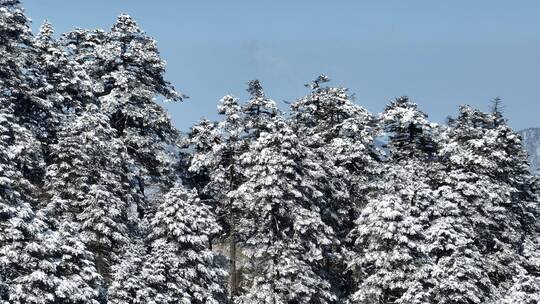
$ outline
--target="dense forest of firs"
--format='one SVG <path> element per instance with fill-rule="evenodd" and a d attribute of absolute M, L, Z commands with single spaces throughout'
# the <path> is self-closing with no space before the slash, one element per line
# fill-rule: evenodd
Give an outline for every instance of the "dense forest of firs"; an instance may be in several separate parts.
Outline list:
<path fill-rule="evenodd" d="M 519 135 L 509 128 L 496 98 L 493 109 L 486 113 L 465 105 L 443 125 L 432 122 L 408 97 L 399 97 L 375 116 L 356 103 L 346 89 L 329 85 L 327 76 L 320 76 L 306 87 L 306 96 L 291 103 L 288 110 L 282 113 L 257 80 L 248 82 L 248 101 L 225 95 L 218 103 L 219 121 L 202 120 L 184 134 L 175 129 L 165 111 L 154 100 L 182 101 L 187 97 L 176 91 L 164 78 L 165 67 L 153 39 L 147 36 L 128 15 L 121 15 L 109 31 L 80 29 L 54 36 L 51 24 L 45 23 L 38 34 L 32 34 L 18 0 L 0 0 L 0 303 L 48 304 L 53 303 L 236 303 L 240 304 L 369 303 L 419 304 L 424 303 L 540 303 L 540 262 L 539 181 L 529 170 Z"/>

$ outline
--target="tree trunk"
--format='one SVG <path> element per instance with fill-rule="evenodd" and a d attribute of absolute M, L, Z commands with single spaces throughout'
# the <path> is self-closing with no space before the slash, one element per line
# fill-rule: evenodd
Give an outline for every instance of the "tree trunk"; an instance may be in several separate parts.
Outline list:
<path fill-rule="evenodd" d="M 235 222 L 234 213 L 232 209 L 233 204 L 233 200 L 230 199 L 230 228 L 229 261 L 230 283 L 230 304 L 234 303 L 234 299 L 238 292 L 238 285 L 236 263 L 236 239 L 235 228 L 236 230 Z"/>

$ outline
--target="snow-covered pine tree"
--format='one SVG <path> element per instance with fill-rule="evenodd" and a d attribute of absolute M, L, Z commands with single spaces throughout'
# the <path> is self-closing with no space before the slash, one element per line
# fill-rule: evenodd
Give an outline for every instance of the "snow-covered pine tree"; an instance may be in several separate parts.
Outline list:
<path fill-rule="evenodd" d="M 48 231 L 42 241 L 53 255 L 49 257 L 52 261 L 51 265 L 55 265 L 50 270 L 55 278 L 53 279 L 54 285 L 54 297 L 48 303 L 98 304 L 100 299 L 100 283 L 102 279 L 96 269 L 94 262 L 94 255 L 81 240 L 79 236 L 76 223 L 63 222 L 57 231 L 52 232 Z"/>
<path fill-rule="evenodd" d="M 10 87 L 9 92 L 2 88 L 2 93 L 13 103 L 14 111 L 18 118 L 20 124 L 31 131 L 40 141 L 48 136 L 48 126 L 52 113 L 52 103 L 41 95 L 41 91 L 49 89 L 42 75 L 36 71 L 36 48 L 33 43 L 33 38 L 29 26 L 29 21 L 20 7 L 20 1 L 12 0 L 0 1 L 0 7 L 3 11 L 0 15 L 0 37 L 1 43 L 0 51 L 2 59 L 0 59 L 0 71 L 1 75 L 0 86 Z"/>
<path fill-rule="evenodd" d="M 493 194 L 479 187 L 485 187 L 489 185 L 478 183 L 469 183 L 471 176 L 458 170 L 454 170 L 447 164 L 443 162 L 438 171 L 432 170 L 432 179 L 436 180 L 437 185 L 434 191 L 434 200 L 429 209 L 430 221 L 425 231 L 426 241 L 425 249 L 431 264 L 430 283 L 426 291 L 434 303 L 485 303 L 496 293 L 496 286 L 489 277 L 493 264 L 482 254 L 476 241 L 477 237 L 473 221 L 482 218 L 476 211 L 479 206 L 475 205 L 482 199 L 496 199 L 497 194 Z"/>
<path fill-rule="evenodd" d="M 28 101 L 28 81 L 24 72 L 28 67 L 29 62 L 27 61 L 28 55 L 27 49 L 31 47 L 31 35 L 28 23 L 28 20 L 20 6 L 20 1 L 16 0 L 0 0 L 0 72 L 2 76 L 0 79 L 1 96 L 7 99 L 3 101 L 2 108 L 13 102 L 19 108 L 24 108 L 23 101 Z M 17 104 L 14 102 L 20 100 Z"/>
<path fill-rule="evenodd" d="M 35 211 L 39 201 L 39 190 L 36 185 L 41 179 L 44 169 L 44 165 L 40 144 L 32 132 L 33 126 L 27 122 L 34 109 L 45 105 L 32 100 L 30 85 L 31 80 L 26 72 L 30 67 L 28 50 L 31 46 L 31 37 L 27 19 L 16 0 L 1 0 L 0 5 L 0 76 L 0 139 L 0 303 L 42 303 L 46 300 L 54 299 L 55 279 L 51 274 L 54 270 L 53 260 L 49 258 L 54 254 L 43 240 L 50 230 Z"/>
<path fill-rule="evenodd" d="M 50 253 L 40 238 L 48 229 L 45 223 L 33 212 L 38 204 L 37 187 L 32 182 L 32 175 L 35 170 L 41 170 L 42 162 L 39 143 L 29 130 L 19 125 L 17 118 L 12 113 L 13 101 L 3 96 L 0 99 L 0 278 L 0 303 L 39 303 L 40 299 L 53 297 L 54 284 L 50 279 L 50 262 L 46 258 Z"/>
<path fill-rule="evenodd" d="M 464 105 L 460 110 L 460 114 L 445 134 L 447 143 L 442 151 L 447 159 L 446 164 L 449 175 L 445 182 L 462 196 L 467 204 L 462 212 L 468 220 L 469 229 L 474 231 L 469 252 L 476 250 L 481 256 L 481 263 L 475 262 L 485 270 L 480 273 L 487 277 L 480 281 L 476 272 L 470 280 L 480 285 L 483 299 L 494 299 L 507 293 L 507 289 L 520 290 L 512 284 L 538 279 L 538 261 L 529 253 L 537 248 L 538 228 L 536 224 L 538 214 L 537 183 L 528 171 L 527 160 L 518 135 L 509 128 L 500 113 L 484 113 Z M 512 282 L 511 278 L 519 275 L 520 279 Z M 484 285 L 489 285 L 492 289 L 487 289 Z M 464 293 L 459 289 L 457 293 Z"/>
<path fill-rule="evenodd" d="M 38 34 L 33 40 L 32 57 L 32 67 L 29 72 L 36 81 L 32 93 L 33 97 L 48 101 L 50 107 L 46 113 L 39 121 L 38 135 L 41 142 L 44 156 L 48 166 L 51 162 L 50 155 L 50 146 L 57 142 L 57 133 L 73 118 L 73 114 L 77 114 L 83 111 L 88 104 L 97 104 L 91 80 L 81 64 L 68 55 L 64 47 L 53 37 L 54 29 L 50 23 L 44 22 Z"/>
<path fill-rule="evenodd" d="M 333 197 L 337 200 L 348 201 L 347 206 L 336 208 L 335 213 L 327 217 L 340 221 L 355 213 L 347 211 L 355 205 L 350 203 L 351 198 L 362 200 L 362 192 L 372 172 L 377 165 L 377 161 L 380 157 L 374 142 L 375 138 L 379 132 L 374 119 L 368 111 L 354 103 L 346 88 L 324 86 L 326 82 L 331 81 L 325 76 L 319 76 L 310 86 L 312 90 L 310 94 L 293 103 L 291 107 L 292 126 L 299 135 L 302 142 L 315 152 L 322 162 L 330 162 L 324 165 L 327 177 L 334 179 L 327 181 L 321 180 L 319 184 L 327 184 L 326 196 Z M 346 233 L 350 228 L 351 220 L 348 224 L 334 225 L 341 234 Z"/>
<path fill-rule="evenodd" d="M 128 226 L 129 228 L 128 209 L 137 195 L 130 184 L 131 178 L 128 168 L 130 165 L 125 147 L 121 141 L 117 139 L 115 130 L 110 127 L 108 117 L 100 113 L 95 105 L 91 105 L 80 115 L 75 116 L 58 133 L 58 143 L 51 146 L 51 154 L 52 164 L 47 167 L 46 186 L 50 200 L 44 211 L 57 227 L 61 228 L 64 222 L 74 225 L 77 235 L 94 255 L 95 263 L 97 270 L 104 280 L 104 285 L 111 281 L 110 267 L 119 262 L 122 246 L 129 242 Z"/>
<path fill-rule="evenodd" d="M 144 210 L 158 192 L 166 190 L 177 180 L 177 147 L 179 135 L 163 108 L 154 101 L 158 97 L 162 97 L 172 101 L 182 101 L 186 96 L 175 91 L 173 87 L 164 79 L 165 63 L 160 57 L 155 41 L 144 33 L 130 16 L 124 14 L 120 16 L 110 31 L 104 36 L 104 42 L 96 47 L 92 67 L 91 74 L 100 89 L 97 94 L 100 98 L 102 111 L 110 117 L 111 126 L 116 129 L 119 136 L 123 141 L 136 166 L 134 168 L 139 190 L 145 198 L 145 204 L 139 208 Z"/>
<path fill-rule="evenodd" d="M 67 230 L 59 233 L 52 231 L 47 225 L 48 219 L 36 211 L 45 197 L 40 195 L 40 190 L 28 177 L 36 170 L 36 166 L 43 166 L 43 161 L 40 155 L 40 144 L 30 131 L 20 126 L 14 116 L 4 107 L 9 104 L 5 99 L 1 98 L 2 109 L 0 109 L 0 303 L 26 304 L 63 303 L 96 303 L 97 295 L 96 283 L 98 276 L 94 269 L 91 256 L 82 243 Z"/>
<path fill-rule="evenodd" d="M 40 31 L 33 41 L 34 49 L 34 53 L 33 64 L 34 68 L 33 72 L 44 78 L 43 81 L 48 85 L 37 93 L 51 101 L 52 105 L 60 115 L 66 115 L 74 113 L 79 113 L 84 110 L 85 105 L 96 102 L 93 92 L 92 82 L 85 69 L 81 64 L 71 57 L 64 46 L 57 40 L 53 37 L 54 31 L 53 27 L 49 22 L 45 21 L 41 27 Z"/>
<path fill-rule="evenodd" d="M 50 230 L 43 230 L 33 239 L 27 242 L 22 255 L 17 257 L 11 257 L 13 264 L 3 263 L 2 268 L 8 275 L 4 292 L 1 296 L 0 303 L 31 304 L 67 303 L 80 304 L 87 303 L 98 304 L 99 293 L 97 287 L 99 276 L 95 270 L 91 253 L 87 251 L 84 245 L 70 233 L 66 234 L 69 228 L 64 227 L 61 234 Z M 9 273 L 15 269 L 17 276 L 9 279 Z M 8 262 L 5 258 L 3 262 Z"/>
<path fill-rule="evenodd" d="M 244 279 L 241 284 L 242 293 L 237 299 L 237 303 L 331 303 L 338 300 L 322 270 L 323 253 L 335 243 L 332 229 L 322 221 L 318 201 L 322 199 L 322 195 L 309 181 L 314 179 L 304 165 L 306 152 L 293 131 L 279 114 L 275 103 L 265 96 L 258 81 L 250 82 L 250 92 L 253 96 L 244 107 L 249 135 L 249 148 L 241 157 L 246 179 L 234 194 L 234 202 L 245 215 L 238 219 L 238 234 L 244 237 L 242 244 L 243 252 L 249 259 Z"/>
<path fill-rule="evenodd" d="M 321 207 L 323 220 L 333 228 L 340 241 L 340 246 L 334 249 L 326 264 L 328 267 L 327 271 L 332 274 L 336 289 L 345 295 L 350 291 L 348 286 L 352 280 L 344 275 L 343 253 L 350 247 L 346 240 L 346 236 L 350 232 L 357 217 L 366 200 L 366 194 L 370 192 L 369 187 L 378 166 L 379 152 L 374 144 L 374 140 L 378 133 L 374 118 L 368 111 L 353 102 L 353 96 L 349 95 L 346 88 L 326 86 L 330 79 L 322 74 L 308 86 L 311 90 L 310 94 L 300 99 L 291 105 L 291 125 L 300 140 L 309 150 L 313 155 L 312 159 L 316 160 L 316 165 L 321 173 L 314 182 L 319 190 L 324 194 L 326 205 Z"/>
<path fill-rule="evenodd" d="M 188 191 L 178 184 L 166 194 L 151 221 L 150 246 L 150 251 L 143 262 L 142 277 L 145 283 L 143 288 L 137 293 L 139 303 L 171 304 L 175 303 L 216 304 L 224 302 L 226 292 L 224 278 L 226 273 L 216 261 L 216 256 L 210 249 L 210 240 L 220 229 L 213 214 L 206 205 L 201 202 L 195 190 Z"/>
<path fill-rule="evenodd" d="M 522 236 L 523 242 L 520 246 L 518 252 L 522 257 L 521 264 L 517 271 L 519 273 L 513 277 L 513 281 L 501 300 L 502 304 L 519 303 L 532 304 L 540 302 L 540 208 L 540 183 L 537 176 L 531 182 L 533 195 L 526 198 L 521 202 L 524 204 L 524 209 L 528 211 L 529 220 Z"/>
<path fill-rule="evenodd" d="M 434 203 L 429 207 L 430 221 L 425 233 L 427 241 L 426 252 L 429 256 L 432 264 L 431 283 L 427 291 L 434 302 L 468 303 L 475 302 L 481 303 L 489 301 L 494 298 L 497 292 L 497 285 L 491 280 L 490 275 L 496 265 L 486 259 L 478 243 L 478 237 L 475 223 L 485 222 L 485 215 L 478 211 L 483 200 L 497 200 L 500 194 L 480 175 L 472 174 L 460 166 L 456 166 L 455 161 L 466 155 L 470 157 L 476 153 L 464 144 L 452 140 L 457 134 L 454 128 L 458 119 L 449 119 L 449 126 L 441 133 L 438 142 L 441 147 L 439 154 L 439 170 L 433 170 L 432 179 L 434 183 Z M 461 134 L 465 138 L 472 134 L 465 132 Z"/>
<path fill-rule="evenodd" d="M 381 177 L 373 182 L 377 187 L 368 196 L 367 202 L 349 236 L 355 243 L 349 259 L 348 268 L 352 272 L 355 285 L 354 291 L 348 299 L 349 303 L 429 303 L 429 295 L 425 292 L 430 270 L 428 257 L 424 251 L 425 241 L 425 227 L 429 221 L 428 207 L 434 202 L 429 170 L 435 150 L 433 137 L 436 126 L 428 121 L 426 115 L 417 109 L 417 105 L 411 102 L 405 97 L 400 97 L 390 104 L 380 116 L 381 127 L 389 138 L 388 147 L 389 156 L 383 165 Z"/>
<path fill-rule="evenodd" d="M 0 102 L 0 112 L 2 116 L 4 148 L 2 152 L 9 153 L 5 148 L 9 147 L 11 143 L 15 145 L 21 142 L 19 149 L 23 149 L 25 144 L 29 145 L 27 151 L 11 151 L 10 157 L 21 165 L 17 166 L 30 182 L 38 182 L 43 172 L 42 163 L 42 157 L 37 143 L 32 133 L 34 126 L 27 123 L 28 119 L 33 113 L 32 109 L 45 105 L 33 101 L 29 83 L 31 82 L 30 76 L 25 72 L 30 69 L 29 51 L 32 47 L 31 42 L 31 35 L 27 17 L 25 16 L 18 0 L 0 0 Z M 33 201 L 29 199 L 27 203 Z"/>
<path fill-rule="evenodd" d="M 429 273 L 428 258 L 423 250 L 425 242 L 424 227 L 429 220 L 426 214 L 425 210 L 432 200 L 432 192 L 428 183 L 418 167 L 418 162 L 413 162 L 403 165 L 388 165 L 384 167 L 385 171 L 384 177 L 379 180 L 381 186 L 378 192 L 369 197 L 368 202 L 356 222 L 356 226 L 349 235 L 354 241 L 353 251 L 349 261 L 349 269 L 352 273 L 355 284 L 353 292 L 349 298 L 349 303 L 429 303 L 429 299 L 425 289 Z"/>
<path fill-rule="evenodd" d="M 232 194 L 244 180 L 239 160 L 240 155 L 245 151 L 244 131 L 241 109 L 237 99 L 228 95 L 222 98 L 218 107 L 218 113 L 224 118 L 216 125 L 205 120 L 193 127 L 190 135 L 191 141 L 195 149 L 193 153 L 189 170 L 199 176 L 206 175 L 204 185 L 201 191 L 202 197 L 210 200 L 215 207 L 215 213 L 223 230 L 220 239 L 228 244 L 229 274 L 229 287 L 230 301 L 234 302 L 234 297 L 238 295 L 237 256 L 237 247 L 236 222 L 241 215 L 239 210 L 235 209 L 234 198 Z"/>

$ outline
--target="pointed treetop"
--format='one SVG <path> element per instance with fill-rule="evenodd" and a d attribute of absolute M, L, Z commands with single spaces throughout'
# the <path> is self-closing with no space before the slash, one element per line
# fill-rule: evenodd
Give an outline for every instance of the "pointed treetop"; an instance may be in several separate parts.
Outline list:
<path fill-rule="evenodd" d="M 247 91 L 253 98 L 257 98 L 262 97 L 265 95 L 261 84 L 259 80 L 255 79 L 248 82 L 248 87 Z"/>
<path fill-rule="evenodd" d="M 255 116 L 259 116 L 260 114 L 264 114 L 270 117 L 276 116 L 279 112 L 277 105 L 274 100 L 267 98 L 265 94 L 262 86 L 259 80 L 253 80 L 248 82 L 248 88 L 247 90 L 251 96 L 251 98 L 243 107 L 243 111 L 249 115 Z"/>
<path fill-rule="evenodd" d="M 498 96 L 493 99 L 492 98 L 491 104 L 492 102 L 492 107 L 491 109 L 494 114 L 498 113 L 502 113 L 502 112 L 504 108 L 502 99 Z"/>
<path fill-rule="evenodd" d="M 140 33 L 142 32 L 139 27 L 136 21 L 129 15 L 125 13 L 122 13 L 121 15 L 117 17 L 117 22 L 113 25 L 112 30 L 114 32 L 125 32 Z"/>
<path fill-rule="evenodd" d="M 36 40 L 40 41 L 41 42 L 50 42 L 53 38 L 54 32 L 54 28 L 52 24 L 47 20 L 45 20 L 41 26 L 38 34 L 37 35 Z"/>
<path fill-rule="evenodd" d="M 237 113 L 240 112 L 241 108 L 238 102 L 238 99 L 233 96 L 229 95 L 225 95 L 220 101 L 218 105 L 218 114 L 223 115 L 225 115 L 229 116 Z"/>
<path fill-rule="evenodd" d="M 54 28 L 52 24 L 47 20 L 45 20 L 42 24 L 39 31 L 38 35 L 43 35 L 52 36 L 54 33 Z"/>
<path fill-rule="evenodd" d="M 495 117 L 495 124 L 496 126 L 501 124 L 504 120 L 503 115 L 504 107 L 502 99 L 498 96 L 492 100 L 492 108 L 491 106 L 492 113 Z"/>
<path fill-rule="evenodd" d="M 199 121 L 199 122 L 192 126 L 189 135 L 193 142 L 197 145 L 197 149 L 202 150 L 211 149 L 213 145 L 219 143 L 219 134 L 216 128 L 216 123 L 211 121 L 207 119 L 203 119 Z"/>
<path fill-rule="evenodd" d="M 504 108 L 502 99 L 498 96 L 492 100 L 492 113 L 494 117 L 494 126 L 496 127 L 501 125 L 505 123 L 505 120 L 503 116 L 503 112 Z"/>

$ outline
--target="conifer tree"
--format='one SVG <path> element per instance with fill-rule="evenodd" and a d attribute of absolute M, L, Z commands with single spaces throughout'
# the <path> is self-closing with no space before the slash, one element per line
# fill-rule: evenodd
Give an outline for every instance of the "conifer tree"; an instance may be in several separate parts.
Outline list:
<path fill-rule="evenodd" d="M 0 302 L 5 303 L 39 303 L 45 300 L 54 300 L 54 292 L 57 281 L 54 276 L 54 267 L 51 257 L 55 254 L 47 244 L 45 237 L 49 232 L 47 225 L 35 211 L 39 202 L 39 194 L 37 185 L 41 179 L 44 169 L 40 144 L 32 132 L 35 128 L 28 121 L 34 109 L 45 105 L 32 99 L 29 76 L 26 71 L 31 67 L 27 50 L 31 48 L 31 36 L 27 19 L 16 0 L 2 0 L 0 4 L 0 76 L 0 139 Z"/>
<path fill-rule="evenodd" d="M 53 255 L 49 257 L 54 262 L 52 271 L 54 286 L 54 299 L 47 303 L 66 303 L 81 304 L 88 303 L 97 304 L 100 300 L 100 283 L 102 279 L 95 266 L 93 253 L 89 251 L 86 245 L 80 240 L 77 229 L 77 225 L 67 222 L 63 222 L 57 232 L 48 232 L 42 242 L 49 247 Z"/>
<path fill-rule="evenodd" d="M 142 277 L 145 283 L 144 288 L 139 291 L 139 298 L 144 301 L 140 303 L 202 303 L 216 304 L 222 302 L 225 292 L 223 281 L 226 272 L 216 263 L 216 256 L 210 249 L 209 241 L 212 236 L 219 232 L 219 228 L 211 211 L 199 199 L 195 191 L 187 191 L 180 186 L 176 186 L 166 194 L 151 222 L 150 251 L 143 264 Z"/>
<path fill-rule="evenodd" d="M 245 151 L 244 131 L 241 109 L 237 99 L 228 95 L 221 99 L 218 109 L 218 113 L 223 116 L 223 120 L 216 125 L 204 120 L 192 129 L 191 136 L 195 149 L 191 162 L 190 171 L 200 175 L 206 174 L 207 180 L 201 193 L 215 204 L 215 212 L 223 229 L 223 235 L 221 239 L 225 239 L 229 246 L 228 255 L 229 260 L 230 292 L 231 303 L 238 292 L 237 248 L 236 221 L 242 216 L 240 210 L 235 209 L 234 198 L 231 194 L 236 190 L 243 180 L 242 170 L 239 159 L 241 154 Z"/>
<path fill-rule="evenodd" d="M 370 192 L 370 182 L 376 174 L 377 164 L 380 154 L 374 144 L 375 137 L 378 132 L 375 121 L 370 113 L 353 102 L 353 98 L 345 88 L 325 86 L 330 81 L 328 77 L 321 75 L 309 85 L 311 93 L 291 105 L 291 116 L 290 123 L 303 145 L 307 147 L 321 173 L 314 182 L 319 190 L 324 194 L 326 205 L 321 206 L 323 220 L 333 228 L 340 242 L 339 246 L 332 249 L 330 256 L 326 257 L 327 272 L 332 273 L 334 288 L 347 295 L 351 279 L 344 275 L 345 265 L 343 258 L 350 246 L 347 242 L 346 236 L 352 229 L 361 209 L 366 204 L 366 194 Z"/>
<path fill-rule="evenodd" d="M 152 202 L 164 191 L 172 186 L 182 172 L 182 161 L 179 156 L 180 137 L 163 108 L 156 103 L 157 97 L 175 101 L 183 100 L 186 96 L 178 92 L 164 79 L 165 63 L 160 57 L 155 41 L 144 33 L 130 16 L 122 14 L 110 31 L 77 29 L 62 36 L 61 43 L 67 50 L 69 59 L 79 64 L 92 80 L 91 87 L 94 95 L 98 99 L 101 111 L 109 117 L 110 125 L 116 130 L 117 136 L 123 141 L 128 153 L 134 164 L 131 168 L 133 181 L 143 200 L 136 200 L 130 209 L 136 209 L 140 219 L 152 208 Z"/>
<path fill-rule="evenodd" d="M 208 184 L 211 183 L 211 175 L 216 166 L 217 161 L 217 157 L 214 150 L 222 144 L 222 135 L 217 123 L 207 119 L 203 119 L 192 126 L 188 135 L 189 139 L 189 144 L 193 151 L 189 156 L 189 172 L 190 174 L 189 183 L 201 193 L 201 197 L 206 200 L 211 199 L 216 194 L 211 191 L 214 188 L 206 189 Z M 213 199 L 214 203 L 217 203 L 217 199 Z"/>
<path fill-rule="evenodd" d="M 95 80 L 101 68 L 99 64 L 100 52 L 103 48 L 106 38 L 106 33 L 100 29 L 86 29 L 76 28 L 75 30 L 62 34 L 59 40 L 59 43 L 67 54 L 69 59 L 79 64 L 87 74 L 92 76 L 91 78 Z M 93 88 L 97 92 L 102 92 L 103 88 L 99 83 L 93 82 Z"/>
<path fill-rule="evenodd" d="M 98 45 L 95 53 L 96 59 L 93 65 L 94 70 L 91 75 L 101 89 L 97 94 L 100 98 L 102 111 L 110 116 L 112 126 L 124 142 L 129 154 L 133 159 L 137 167 L 135 177 L 138 183 L 139 190 L 144 196 L 147 205 L 152 199 L 151 195 L 154 190 L 160 192 L 160 188 L 169 188 L 176 180 L 176 146 L 179 140 L 177 132 L 166 113 L 155 101 L 158 96 L 174 101 L 181 101 L 186 97 L 182 94 L 177 92 L 164 78 L 165 64 L 161 58 L 156 46 L 156 42 L 145 34 L 131 17 L 125 14 L 118 17 L 117 21 L 106 35 L 102 44 Z M 140 206 L 144 209 L 148 206 Z"/>
<path fill-rule="evenodd" d="M 458 171 L 444 171 L 449 167 L 441 166 L 440 171 L 431 173 L 440 183 L 434 191 L 434 200 L 429 209 L 430 221 L 427 226 L 425 234 L 427 243 L 425 249 L 430 261 L 432 271 L 430 275 L 430 284 L 427 291 L 434 302 L 465 303 L 476 302 L 480 303 L 488 301 L 496 292 L 496 285 L 489 279 L 489 274 L 492 270 L 492 265 L 481 252 L 476 241 L 476 233 L 471 218 L 476 218 L 475 210 L 477 201 L 493 195 L 466 182 L 468 176 Z"/>
<path fill-rule="evenodd" d="M 303 164 L 305 151 L 288 125 L 277 113 L 277 108 L 273 102 L 264 96 L 258 82 L 251 82 L 250 87 L 253 97 L 245 107 L 250 134 L 257 135 L 250 142 L 249 149 L 241 157 L 244 169 L 246 180 L 235 192 L 235 203 L 246 215 L 238 221 L 238 233 L 247 236 L 242 244 L 244 254 L 249 257 L 245 279 L 240 286 L 244 290 L 237 303 L 330 303 L 337 300 L 325 275 L 322 271 L 323 253 L 336 242 L 332 230 L 321 220 L 319 205 L 316 201 L 322 199 L 322 195 L 309 181 L 314 179 L 308 176 L 311 172 L 305 169 Z"/>
<path fill-rule="evenodd" d="M 24 72 L 29 63 L 27 60 L 28 56 L 26 49 L 31 48 L 31 35 L 27 18 L 20 7 L 20 1 L 16 0 L 1 0 L 0 5 L 0 71 L 2 75 L 0 79 L 0 85 L 2 96 L 8 99 L 3 102 L 14 102 L 18 100 L 21 104 L 28 99 L 27 93 L 28 87 Z M 23 106 L 17 103 L 17 107 L 24 108 Z M 7 105 L 3 103 L 2 106 Z"/>
<path fill-rule="evenodd" d="M 356 200 L 357 206 L 362 204 L 362 191 L 366 192 L 367 181 L 376 167 L 379 153 L 374 145 L 374 140 L 378 132 L 371 114 L 361 107 L 353 103 L 352 98 L 345 88 L 323 86 L 329 79 L 325 76 L 319 76 L 310 86 L 312 91 L 308 96 L 301 98 L 291 106 L 292 125 L 302 141 L 307 146 L 315 153 L 325 172 L 325 177 L 317 181 L 326 195 L 334 200 L 336 205 L 326 209 L 328 220 L 341 235 L 348 233 L 355 218 L 354 214 L 355 204 L 350 202 Z M 350 215 L 354 218 L 347 220 Z M 338 220 L 343 223 L 334 223 Z"/>
<path fill-rule="evenodd" d="M 33 46 L 34 44 L 34 73 L 40 75 L 48 87 L 39 92 L 44 98 L 50 100 L 57 113 L 61 115 L 65 115 L 82 112 L 87 104 L 96 103 L 91 80 L 87 72 L 83 66 L 73 58 L 69 54 L 61 42 L 53 38 L 54 28 L 49 22 L 45 21 L 42 25 L 38 34 L 34 39 Z"/>
<path fill-rule="evenodd" d="M 0 113 L 0 236 L 0 303 L 96 303 L 98 275 L 95 271 L 91 255 L 80 241 L 64 226 L 60 233 L 51 230 L 47 224 L 48 220 L 41 212 L 35 212 L 41 204 L 38 197 L 39 189 L 28 178 L 35 166 L 44 163 L 39 157 L 39 143 L 28 130 L 19 126 L 12 115 Z"/>
<path fill-rule="evenodd" d="M 484 300 L 500 297 L 514 284 L 509 278 L 520 275 L 518 282 L 526 282 L 538 278 L 538 266 L 527 252 L 536 247 L 534 241 L 538 232 L 535 224 L 538 212 L 534 178 L 529 175 L 526 157 L 520 144 L 519 136 L 509 129 L 500 113 L 484 113 L 465 106 L 460 108 L 460 114 L 446 133 L 447 143 L 442 151 L 446 157 L 447 170 L 451 174 L 445 180 L 447 185 L 454 191 L 453 197 L 463 200 L 456 211 L 463 214 L 461 221 L 467 223 L 468 230 L 473 230 L 467 233 L 467 245 L 459 250 L 467 249 L 469 258 L 476 253 L 474 264 L 484 270 L 469 274 L 469 279 L 476 288 L 467 290 L 457 289 L 455 294 Z M 464 281 L 462 277 L 454 279 L 455 283 Z M 477 274 L 482 274 L 484 278 L 479 278 Z"/>
<path fill-rule="evenodd" d="M 129 224 L 127 210 L 137 195 L 131 188 L 128 168 L 129 164 L 126 152 L 122 142 L 115 138 L 115 131 L 110 127 L 106 116 L 98 112 L 96 107 L 92 105 L 81 116 L 73 117 L 71 122 L 63 127 L 58 134 L 58 143 L 51 146 L 51 156 L 53 163 L 48 168 L 46 185 L 50 199 L 45 211 L 51 219 L 56 219 L 55 226 L 60 227 L 62 222 L 66 222 L 76 225 L 77 235 L 94 255 L 96 268 L 106 282 L 110 282 L 110 267 L 118 262 L 120 251 L 123 245 L 129 242 L 128 228 Z"/>
<path fill-rule="evenodd" d="M 379 182 L 383 185 L 379 191 L 373 194 L 356 222 L 356 226 L 350 234 L 354 241 L 353 253 L 349 261 L 349 269 L 353 274 L 353 279 L 356 284 L 354 290 L 349 299 L 349 303 L 429 303 L 428 294 L 424 291 L 430 272 L 428 258 L 424 252 L 425 237 L 424 232 L 424 227 L 428 221 L 426 210 L 432 200 L 432 193 L 428 183 L 417 167 L 417 162 L 405 165 L 391 165 L 385 166 L 385 175 Z"/>
<path fill-rule="evenodd" d="M 39 266 L 48 263 L 43 257 L 49 253 L 40 239 L 42 233 L 46 231 L 48 227 L 36 214 L 34 210 L 38 203 L 35 193 L 37 189 L 31 178 L 33 171 L 42 164 L 38 141 L 27 129 L 19 125 L 14 115 L 10 112 L 12 103 L 2 96 L 0 100 L 0 232 L 0 282 L 2 283 L 0 297 L 1 303 L 36 303 L 40 297 L 47 296 L 51 297 L 50 292 L 53 284 Z"/>
<path fill-rule="evenodd" d="M 349 259 L 348 268 L 352 272 L 355 284 L 354 291 L 349 298 L 350 303 L 429 303 L 429 295 L 425 289 L 429 283 L 430 263 L 424 249 L 426 242 L 425 228 L 429 221 L 429 208 L 433 201 L 432 183 L 429 170 L 434 149 L 434 135 L 436 126 L 428 121 L 426 115 L 417 109 L 417 106 L 404 96 L 389 104 L 378 120 L 389 139 L 387 146 L 389 154 L 382 170 L 382 176 L 374 181 L 378 187 L 368 195 L 367 203 L 349 236 L 355 243 Z"/>
<path fill-rule="evenodd" d="M 13 106 L 13 110 L 20 124 L 32 132 L 38 139 L 42 139 L 46 135 L 47 125 L 51 110 L 51 102 L 40 97 L 38 93 L 46 87 L 42 76 L 31 72 L 35 69 L 34 47 L 28 19 L 25 15 L 18 0 L 1 0 L 0 5 L 0 72 L 2 76 L 0 80 L 0 89 L 7 102 Z"/>

